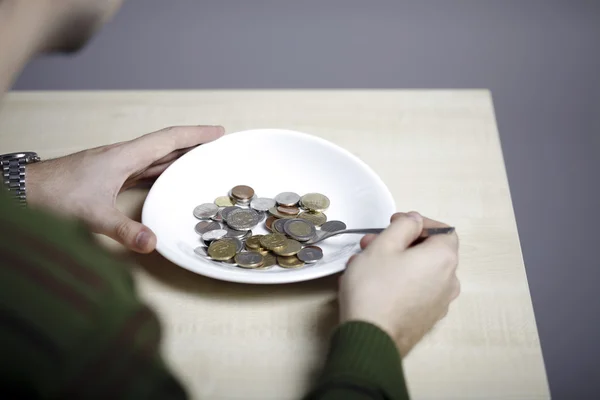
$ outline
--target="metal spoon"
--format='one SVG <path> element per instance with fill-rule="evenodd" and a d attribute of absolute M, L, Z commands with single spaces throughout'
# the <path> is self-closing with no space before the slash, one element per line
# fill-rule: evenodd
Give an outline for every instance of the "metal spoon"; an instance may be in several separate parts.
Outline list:
<path fill-rule="evenodd" d="M 318 233 L 314 238 L 303 243 L 309 245 L 318 243 L 328 238 L 342 234 L 378 234 L 384 231 L 387 228 L 367 228 L 363 229 L 348 229 L 331 232 Z M 455 227 L 444 227 L 440 228 L 425 228 L 419 238 L 419 239 L 423 239 L 430 236 L 434 235 L 443 234 L 447 234 L 451 233 L 455 231 Z"/>

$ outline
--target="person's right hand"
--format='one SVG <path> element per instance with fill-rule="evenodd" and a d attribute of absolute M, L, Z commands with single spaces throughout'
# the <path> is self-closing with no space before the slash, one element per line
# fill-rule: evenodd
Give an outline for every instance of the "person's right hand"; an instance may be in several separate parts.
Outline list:
<path fill-rule="evenodd" d="M 411 246 L 425 228 L 447 226 L 438 222 L 424 218 L 417 213 L 412 212 L 407 214 L 393 214 L 391 225 L 379 235 L 367 235 L 360 241 L 364 251 L 350 259 L 346 270 L 341 278 L 339 298 L 341 323 L 358 320 L 372 323 L 384 330 L 395 342 L 403 358 L 438 321 L 446 315 L 450 304 L 460 293 L 460 285 L 455 273 L 458 262 L 458 239 L 456 233 L 431 236 L 419 244 Z"/>

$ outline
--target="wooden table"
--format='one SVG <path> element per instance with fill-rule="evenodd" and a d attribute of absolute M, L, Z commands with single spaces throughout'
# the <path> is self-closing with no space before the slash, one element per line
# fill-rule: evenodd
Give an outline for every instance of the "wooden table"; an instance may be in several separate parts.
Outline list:
<path fill-rule="evenodd" d="M 405 361 L 405 371 L 413 399 L 548 399 L 549 392 L 490 94 L 486 90 L 460 91 L 393 91 L 233 91 L 153 92 L 70 92 L 10 93 L 0 112 L 0 151 L 35 150 L 46 158 L 135 137 L 170 125 L 197 124 L 223 124 L 229 132 L 255 128 L 287 128 L 315 134 L 348 149 L 371 166 L 387 184 L 396 200 L 398 210 L 414 210 L 456 226 L 461 240 L 459 275 L 463 291 L 448 315 Z M 274 286 L 250 286 L 210 280 L 174 266 L 157 254 L 133 257 L 138 285 L 143 297 L 155 307 L 164 324 L 164 355 L 197 399 L 298 399 L 319 370 L 336 317 L 336 277 L 297 284 Z M 146 192 L 133 190 L 119 197 L 119 207 L 132 215 L 138 215 Z M 115 251 L 123 251 L 108 239 L 102 240 Z"/>

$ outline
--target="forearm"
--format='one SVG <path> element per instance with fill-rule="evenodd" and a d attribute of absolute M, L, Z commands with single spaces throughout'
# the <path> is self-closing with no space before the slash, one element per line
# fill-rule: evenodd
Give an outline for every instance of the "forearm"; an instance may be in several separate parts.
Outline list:
<path fill-rule="evenodd" d="M 332 338 L 330 350 L 321 376 L 313 390 L 306 396 L 304 400 L 370 400 L 374 399 L 401 400 L 409 399 L 402 369 L 401 360 L 396 346 L 387 334 L 375 326 L 368 323 L 355 321 L 346 323 L 339 327 Z"/>

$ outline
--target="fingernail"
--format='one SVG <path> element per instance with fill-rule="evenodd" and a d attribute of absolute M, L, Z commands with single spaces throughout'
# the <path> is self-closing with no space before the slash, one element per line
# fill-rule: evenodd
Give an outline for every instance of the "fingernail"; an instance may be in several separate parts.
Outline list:
<path fill-rule="evenodd" d="M 144 230 L 141 230 L 136 237 L 136 246 L 140 249 L 145 250 L 148 245 L 151 237 L 150 233 Z"/>
<path fill-rule="evenodd" d="M 417 212 L 412 211 L 408 213 L 407 216 L 419 222 L 423 221 L 422 220 L 422 216 Z"/>

